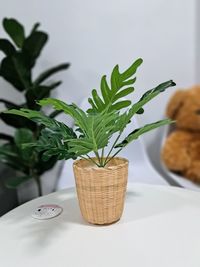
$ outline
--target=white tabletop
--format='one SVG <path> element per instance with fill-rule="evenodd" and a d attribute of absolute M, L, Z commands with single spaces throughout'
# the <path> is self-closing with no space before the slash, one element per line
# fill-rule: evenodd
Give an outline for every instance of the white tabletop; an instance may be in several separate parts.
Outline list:
<path fill-rule="evenodd" d="M 86 224 L 81 217 L 77 202 L 76 195 L 73 189 L 60 191 L 41 198 L 36 199 L 23 205 L 0 218 L 0 266 L 5 267 L 56 267 L 131 267 L 135 266 L 140 267 L 200 267 L 200 194 L 195 192 L 168 186 L 156 186 L 133 184 L 128 188 L 124 213 L 122 218 L 118 223 L 108 226 L 94 226 Z M 41 221 L 35 219 L 30 216 L 32 212 L 39 204 L 50 204 L 60 204 L 64 209 L 61 215 L 51 220 Z"/>

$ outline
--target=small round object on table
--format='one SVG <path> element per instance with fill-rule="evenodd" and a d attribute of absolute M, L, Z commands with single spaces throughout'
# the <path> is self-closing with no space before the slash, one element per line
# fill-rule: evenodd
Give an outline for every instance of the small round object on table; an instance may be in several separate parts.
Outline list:
<path fill-rule="evenodd" d="M 134 266 L 141 267 L 147 267 L 151 266 L 156 267 L 200 267 L 200 258 L 199 254 L 200 248 L 200 193 L 178 188 L 165 186 L 154 186 L 133 184 L 128 187 L 124 212 L 120 221 L 114 224 L 107 226 L 97 226 L 87 224 L 82 218 L 79 208 L 75 191 L 74 189 L 63 190 L 31 201 L 17 208 L 0 218 L 0 264 L 4 267 L 39 267 L 44 266 L 53 267 L 57 266 L 62 267 L 130 267 Z M 49 220 L 36 220 L 31 216 L 34 209 L 41 205 L 50 203 L 54 203 L 59 206 L 63 207 L 63 212 L 58 216 Z"/>
<path fill-rule="evenodd" d="M 44 204 L 46 205 L 41 205 L 35 209 L 34 213 L 33 211 L 32 217 L 36 219 L 43 220 L 50 219 L 56 217 L 61 214 L 63 209 L 59 206 L 54 204 Z"/>

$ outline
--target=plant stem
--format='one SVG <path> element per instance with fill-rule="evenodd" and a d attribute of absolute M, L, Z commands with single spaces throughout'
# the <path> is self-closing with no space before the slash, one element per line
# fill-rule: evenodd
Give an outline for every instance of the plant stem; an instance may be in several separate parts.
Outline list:
<path fill-rule="evenodd" d="M 104 163 L 103 161 L 104 157 L 104 147 L 102 148 L 101 157 L 101 167 L 103 167 Z"/>
<path fill-rule="evenodd" d="M 114 148 L 121 135 L 121 132 L 117 137 L 110 150 L 107 156 L 106 157 L 106 158 L 103 165 L 104 167 L 107 163 L 107 161 L 109 157 L 112 152 L 112 151 Z"/>
<path fill-rule="evenodd" d="M 34 178 L 36 182 L 38 189 L 38 195 L 41 196 L 42 196 L 42 188 L 41 181 L 39 176 L 35 175 Z"/>
<path fill-rule="evenodd" d="M 108 165 L 108 162 L 114 158 L 122 149 L 121 147 L 119 150 L 106 161 L 105 160 L 104 165 L 105 167 L 107 163 Z"/>
<path fill-rule="evenodd" d="M 97 158 L 99 162 L 99 166 L 101 166 L 101 161 L 98 151 L 94 151 L 95 155 Z"/>
<path fill-rule="evenodd" d="M 88 154 L 87 156 L 88 158 L 81 156 L 80 155 L 81 158 L 86 160 L 90 162 L 92 161 L 96 166 L 100 167 L 100 165 L 93 160 Z"/>

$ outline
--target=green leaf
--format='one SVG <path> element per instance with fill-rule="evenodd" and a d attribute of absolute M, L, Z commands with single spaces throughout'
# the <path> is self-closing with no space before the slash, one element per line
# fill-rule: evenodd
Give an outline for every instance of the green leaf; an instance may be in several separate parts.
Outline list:
<path fill-rule="evenodd" d="M 57 157 L 51 156 L 48 160 L 44 161 L 42 158 L 42 154 L 39 154 L 39 158 L 37 163 L 35 165 L 35 169 L 37 170 L 37 174 L 40 175 L 41 175 L 45 172 L 53 168 L 56 163 L 58 159 Z"/>
<path fill-rule="evenodd" d="M 93 114 L 91 113 L 96 113 L 98 110 L 93 100 L 91 99 L 93 98 L 88 98 L 88 102 L 91 104 L 92 108 L 88 109 L 87 112 Z"/>
<path fill-rule="evenodd" d="M 18 53 L 17 53 L 13 56 L 9 56 L 4 58 L 2 61 L 0 69 L 0 76 L 1 76 L 15 87 L 17 90 L 22 91 L 29 88 L 31 83 L 31 74 L 29 70 L 27 69 L 25 61 L 22 54 Z"/>
<path fill-rule="evenodd" d="M 122 81 L 123 86 L 134 84 L 136 81 L 136 76 L 135 78 L 127 80 L 123 82 Z"/>
<path fill-rule="evenodd" d="M 87 127 L 87 121 L 86 123 L 87 114 L 86 114 L 80 109 L 74 105 L 69 105 L 60 100 L 51 98 L 47 98 L 47 99 L 40 100 L 39 103 L 42 106 L 51 105 L 57 110 L 63 111 L 65 114 L 69 115 L 74 119 L 76 124 L 82 129 L 86 129 Z"/>
<path fill-rule="evenodd" d="M 35 130 L 36 128 L 36 124 L 32 122 L 25 118 L 10 114 L 0 113 L 0 117 L 3 122 L 10 126 L 17 128 L 24 128 L 24 127 L 28 128 L 32 130 Z"/>
<path fill-rule="evenodd" d="M 123 90 L 117 94 L 115 95 L 114 100 L 115 101 L 126 96 L 134 91 L 134 88 L 133 87 L 129 87 Z"/>
<path fill-rule="evenodd" d="M 27 63 L 29 68 L 32 68 L 35 64 L 36 60 L 39 56 L 48 39 L 48 35 L 46 33 L 38 31 L 35 31 L 25 40 L 22 49 L 22 53 L 27 56 L 28 63 Z"/>
<path fill-rule="evenodd" d="M 140 58 L 138 59 L 125 71 L 121 74 L 123 80 L 126 80 L 133 76 L 136 72 L 138 67 L 143 63 L 143 60 Z"/>
<path fill-rule="evenodd" d="M 117 110 L 118 110 L 128 107 L 131 103 L 131 101 L 127 100 L 123 100 L 125 101 L 121 101 L 116 103 L 112 105 L 112 109 L 110 110 L 114 110 L 112 111 Z"/>
<path fill-rule="evenodd" d="M 143 95 L 138 102 L 132 105 L 128 112 L 125 113 L 123 118 L 121 122 L 117 125 L 116 126 L 117 128 L 119 124 L 121 127 L 120 131 L 122 132 L 126 126 L 131 120 L 134 115 L 137 114 L 142 114 L 144 111 L 142 107 L 158 95 L 163 92 L 168 88 L 176 85 L 172 80 L 168 80 L 170 81 L 165 82 L 150 90 L 149 90 L 144 94 Z"/>
<path fill-rule="evenodd" d="M 129 86 L 136 82 L 136 78 L 131 78 L 136 72 L 138 67 L 142 64 L 142 59 L 138 59 L 126 70 L 124 72 L 120 73 L 118 64 L 115 66 L 112 72 L 111 77 L 111 82 L 109 87 L 105 74 L 102 78 L 101 81 L 101 92 L 102 96 L 99 95 L 96 90 L 92 90 L 92 98 L 89 98 L 88 101 L 91 105 L 91 109 L 88 109 L 88 113 L 100 113 L 105 110 L 107 109 L 108 112 L 115 110 L 119 110 L 131 104 L 131 101 L 127 102 L 119 101 L 116 104 L 116 101 L 128 95 L 134 91 L 134 88 Z M 128 86 L 130 87 L 125 88 L 123 87 Z M 122 104 L 118 104 L 119 103 L 124 103 Z"/>
<path fill-rule="evenodd" d="M 28 176 L 19 176 L 18 178 L 18 176 L 8 180 L 5 184 L 7 188 L 14 189 L 16 188 L 23 183 L 33 178 L 34 177 L 30 176 L 26 175 Z"/>
<path fill-rule="evenodd" d="M 140 128 L 136 129 L 129 134 L 123 141 L 115 146 L 115 148 L 122 147 L 124 147 L 134 140 L 138 138 L 139 136 L 143 134 L 159 127 L 173 123 L 173 121 L 169 119 L 165 119 L 165 120 L 158 121 L 150 124 L 148 124 Z"/>
<path fill-rule="evenodd" d="M 62 111 L 56 110 L 51 113 L 49 115 L 50 118 L 54 118 L 60 114 L 62 113 Z"/>
<path fill-rule="evenodd" d="M 172 80 L 169 80 L 169 81 L 159 84 L 159 85 L 143 94 L 143 95 L 138 102 L 133 105 L 132 106 L 129 112 L 130 115 L 132 116 L 141 109 L 144 105 L 150 101 L 162 92 L 164 92 L 167 88 L 172 87 L 176 85 Z"/>
<path fill-rule="evenodd" d="M 103 101 L 101 99 L 98 95 L 96 89 L 93 89 L 92 91 L 92 95 L 94 100 L 97 107 L 97 108 L 102 109 L 103 109 L 104 105 Z"/>
<path fill-rule="evenodd" d="M 21 48 L 24 42 L 25 38 L 25 34 L 23 26 L 16 20 L 12 18 L 11 19 L 5 18 L 4 18 L 3 22 L 3 26 L 5 30 L 7 33 L 18 47 Z"/>
<path fill-rule="evenodd" d="M 0 51 L 2 51 L 5 55 L 10 56 L 11 56 L 16 52 L 15 48 L 11 43 L 11 42 L 6 39 L 0 39 Z"/>
<path fill-rule="evenodd" d="M 14 136 L 14 139 L 17 149 L 18 156 L 26 163 L 26 162 L 28 163 L 27 165 L 31 165 L 33 164 L 32 160 L 34 152 L 33 148 L 29 147 L 25 147 L 24 145 L 35 141 L 34 138 L 33 132 L 28 129 L 24 128 L 20 128 L 22 129 L 17 129 Z M 30 161 L 30 164 L 29 163 Z"/>
<path fill-rule="evenodd" d="M 0 139 L 2 139 L 8 141 L 12 143 L 14 142 L 13 137 L 10 135 L 2 133 L 0 133 Z"/>
<path fill-rule="evenodd" d="M 44 115 L 42 112 L 34 111 L 36 110 L 22 109 L 19 110 L 13 109 L 5 111 L 4 112 L 5 114 L 9 114 L 18 115 L 26 118 L 32 120 L 32 121 L 43 125 L 48 128 L 54 132 L 60 133 L 66 138 L 73 138 L 76 136 L 72 129 L 60 122 L 56 121 L 56 120 Z"/>
<path fill-rule="evenodd" d="M 41 132 L 41 135 L 38 141 L 35 145 L 36 149 L 40 152 L 43 152 L 42 157 L 43 160 L 45 161 L 49 160 L 52 156 L 56 156 L 58 160 L 59 159 L 68 159 L 74 157 L 74 154 L 69 152 L 67 139 L 70 137 L 70 138 L 73 136 L 66 136 L 66 133 L 63 131 L 62 133 L 57 131 L 57 132 L 52 131 L 47 129 L 43 129 Z"/>
<path fill-rule="evenodd" d="M 30 33 L 30 35 L 37 31 L 40 26 L 40 22 L 39 24 L 38 22 L 34 24 Z"/>
<path fill-rule="evenodd" d="M 34 82 L 33 85 L 36 86 L 37 86 L 43 82 L 43 81 L 47 79 L 54 74 L 58 72 L 69 68 L 70 64 L 68 63 L 64 63 L 59 65 L 58 65 L 47 70 L 41 73 L 38 77 Z"/>
<path fill-rule="evenodd" d="M 5 144 L 1 146 L 0 147 L 0 161 L 5 164 L 11 167 L 16 170 L 19 170 L 23 172 L 27 172 L 28 170 L 27 166 L 26 166 L 24 161 L 18 153 L 16 146 L 14 144 L 8 143 L 10 144 Z"/>
<path fill-rule="evenodd" d="M 37 110 L 40 110 L 41 107 L 37 104 L 37 101 L 47 97 L 50 95 L 51 90 L 55 89 L 55 88 L 61 84 L 61 81 L 54 83 L 48 86 L 42 86 L 32 87 L 31 89 L 27 90 L 25 95 L 27 102 L 28 109 L 29 108 Z"/>
<path fill-rule="evenodd" d="M 107 145 L 112 135 L 111 132 L 112 126 L 116 119 L 117 115 L 113 113 L 103 113 L 105 114 L 100 114 L 88 115 L 86 119 L 86 128 L 82 129 L 85 135 L 80 135 L 78 139 L 74 139 L 69 141 L 69 148 L 70 146 L 69 152 L 73 152 L 76 156 L 80 156 L 81 155 L 86 154 L 92 151 L 97 151 Z"/>
<path fill-rule="evenodd" d="M 104 75 L 101 80 L 101 92 L 105 103 L 109 103 L 110 99 L 110 89 L 107 83 L 106 79 L 106 75 Z"/>
<path fill-rule="evenodd" d="M 28 129 L 24 128 L 23 128 L 16 130 L 14 138 L 15 142 L 18 147 L 21 147 L 23 144 L 33 142 L 34 140 L 33 132 Z"/>
<path fill-rule="evenodd" d="M 75 123 L 81 130 L 81 134 L 78 139 L 74 138 L 72 139 L 68 139 L 69 151 L 70 153 L 74 153 L 76 156 L 87 153 L 91 151 L 96 151 L 101 148 L 106 146 L 111 136 L 110 134 L 112 126 L 115 121 L 117 117 L 117 114 L 111 112 L 109 113 L 105 113 L 89 115 L 75 105 L 69 105 L 59 100 L 49 98 L 51 99 L 44 99 L 38 102 L 43 106 L 48 105 L 52 105 L 56 110 L 60 110 L 69 115 L 74 119 Z"/>
<path fill-rule="evenodd" d="M 3 103 L 6 107 L 7 108 L 9 109 L 14 108 L 19 108 L 21 107 L 16 104 L 10 101 L 4 99 L 0 99 L 0 103 Z"/>
<path fill-rule="evenodd" d="M 120 86 L 120 78 L 119 67 L 120 66 L 116 65 L 113 70 L 111 76 L 111 89 L 113 93 L 115 93 L 119 90 Z"/>

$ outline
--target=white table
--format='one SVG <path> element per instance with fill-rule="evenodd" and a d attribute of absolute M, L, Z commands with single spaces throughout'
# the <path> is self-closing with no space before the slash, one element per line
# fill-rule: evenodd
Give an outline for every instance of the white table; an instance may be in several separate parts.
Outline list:
<path fill-rule="evenodd" d="M 76 195 L 73 189 L 65 190 L 60 191 L 41 198 L 36 199 L 23 205 L 0 218 L 0 266 L 5 267 L 104 267 L 190 267 L 200 267 L 200 193 L 174 187 L 133 184 L 128 189 L 124 213 L 122 218 L 118 223 L 108 226 L 94 226 L 86 224 L 81 217 L 77 202 Z M 36 220 L 31 217 L 32 210 L 41 204 L 46 204 L 49 203 L 60 204 L 64 209 L 63 213 L 54 219 L 43 221 Z"/>

